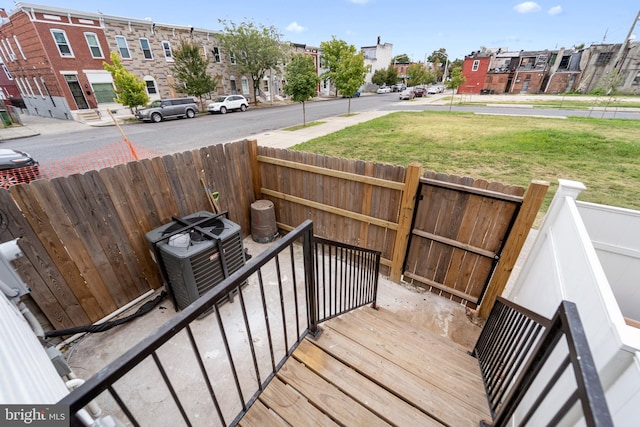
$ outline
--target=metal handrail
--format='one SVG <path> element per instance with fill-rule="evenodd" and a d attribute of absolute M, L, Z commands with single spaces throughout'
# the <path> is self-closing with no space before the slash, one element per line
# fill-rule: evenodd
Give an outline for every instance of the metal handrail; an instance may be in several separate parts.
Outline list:
<path fill-rule="evenodd" d="M 317 334 L 318 323 L 340 313 L 323 309 L 326 302 L 344 312 L 369 303 L 375 304 L 380 253 L 314 237 L 312 222 L 307 220 L 264 251 L 163 325 L 156 331 L 89 379 L 58 403 L 69 406 L 73 423 L 80 424 L 77 414 L 83 407 L 106 391 L 111 395 L 125 418 L 133 425 L 140 425 L 133 411 L 114 385 L 145 360 L 151 360 L 155 365 L 171 395 L 180 416 L 188 426 L 192 424 L 184 404 L 191 396 L 181 396 L 174 386 L 157 352 L 160 348 L 181 332 L 186 332 L 197 365 L 221 425 L 236 425 L 307 334 Z M 241 409 L 231 420 L 215 391 L 191 325 L 197 319 L 212 312 L 215 316 L 216 325 L 224 346 L 234 384 L 229 386 L 237 396 L 234 404 Z M 238 356 L 230 342 L 224 317 L 220 309 L 227 301 L 228 293 L 237 291 L 250 357 L 249 366 L 236 366 Z M 245 300 L 245 285 L 251 277 L 258 287 L 264 317 L 263 332 L 267 339 L 270 363 L 269 370 L 260 369 L 253 336 L 255 326 L 250 323 Z M 270 304 L 266 298 L 263 270 L 268 264 L 275 266 L 279 298 Z M 256 383 L 251 396 L 247 396 L 246 384 L 242 385 L 237 372 L 249 369 L 255 376 Z M 298 278 L 294 244 L 300 240 L 302 244 L 304 270 L 302 280 Z M 333 274 L 342 274 L 318 285 L 317 278 L 326 276 L 316 274 L 321 270 L 326 273 L 326 265 L 333 265 Z M 349 297 L 338 304 L 332 301 L 336 288 Z M 293 304 L 286 302 L 283 286 L 292 286 Z M 274 349 L 276 339 L 283 343 L 283 349 Z M 291 332 L 291 322 L 295 322 L 295 337 Z M 285 268 L 292 281 L 283 278 Z M 290 264 L 283 262 L 288 255 Z"/>
<path fill-rule="evenodd" d="M 545 414 L 553 404 L 557 406 L 550 420 L 545 421 L 545 425 L 556 425 L 566 417 L 579 401 L 586 425 L 607 427 L 613 425 L 599 377 L 576 306 L 573 302 L 562 301 L 553 318 L 549 320 L 499 296 L 494 306 L 473 351 L 473 355 L 478 358 L 493 420 L 492 424 L 484 421 L 480 424 L 486 426 L 527 425 L 545 403 L 545 399 L 553 389 L 567 398 L 561 405 L 557 400 L 552 404 L 546 401 Z M 572 385 L 561 378 L 571 366 L 576 388 L 572 391 L 567 391 Z M 559 344 L 566 342 L 567 353 L 561 361 L 556 360 L 559 356 Z M 539 378 L 541 374 L 545 376 L 541 385 Z M 532 387 L 537 380 L 535 395 Z"/>

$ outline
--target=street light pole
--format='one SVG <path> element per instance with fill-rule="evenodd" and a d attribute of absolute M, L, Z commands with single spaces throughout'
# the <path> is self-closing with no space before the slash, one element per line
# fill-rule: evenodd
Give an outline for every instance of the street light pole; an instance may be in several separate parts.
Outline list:
<path fill-rule="evenodd" d="M 448 69 L 448 62 L 449 64 L 448 55 L 446 58 L 445 67 L 443 72 L 442 83 L 444 83 L 446 78 L 446 76 Z"/>

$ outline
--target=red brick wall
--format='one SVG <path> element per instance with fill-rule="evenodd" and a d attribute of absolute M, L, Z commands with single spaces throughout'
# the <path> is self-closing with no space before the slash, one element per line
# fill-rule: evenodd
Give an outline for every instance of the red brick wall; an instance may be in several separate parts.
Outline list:
<path fill-rule="evenodd" d="M 538 93 L 544 89 L 542 85 L 544 77 L 544 73 L 539 71 L 532 71 L 524 71 L 516 72 L 514 78 L 512 89 L 510 93 L 514 94 L 525 93 L 530 94 L 534 94 Z M 529 82 L 527 87 L 525 82 Z"/>
<path fill-rule="evenodd" d="M 547 88 L 545 93 L 549 94 L 553 94 L 564 93 L 567 89 L 567 87 L 570 82 L 572 75 L 573 77 L 573 83 L 569 89 L 570 90 L 574 90 L 578 87 L 579 81 L 580 73 L 576 72 L 565 72 L 563 73 L 554 73 L 551 77 Z"/>
<path fill-rule="evenodd" d="M 508 85 L 510 73 L 488 73 L 485 80 L 484 89 L 490 92 L 495 94 L 499 94 L 508 93 L 509 88 Z"/>
<path fill-rule="evenodd" d="M 70 71 L 77 72 L 79 82 L 84 91 L 89 107 L 96 107 L 97 103 L 90 89 L 89 83 L 84 74 L 81 70 L 103 70 L 103 61 L 108 59 L 109 53 L 108 46 L 103 32 L 96 19 L 91 23 L 86 21 L 82 22 L 77 18 L 71 18 L 71 25 L 67 16 L 60 16 L 60 20 L 53 20 L 36 12 L 36 19 L 49 22 L 31 22 L 27 13 L 19 12 L 11 16 L 10 21 L 0 28 L 0 37 L 7 38 L 12 41 L 15 34 L 25 55 L 26 59 L 21 55 L 14 42 L 12 46 L 16 55 L 15 61 L 10 61 L 6 64 L 14 78 L 19 77 L 29 81 L 35 94 L 40 96 L 33 80 L 34 76 L 39 83 L 43 78 L 51 95 L 55 97 L 64 97 L 72 110 L 78 108 L 60 71 Z M 61 57 L 50 30 L 53 28 L 65 31 L 72 52 L 74 57 Z M 84 36 L 84 32 L 91 32 L 97 35 L 105 58 L 93 58 Z M 45 88 L 40 84 L 42 92 L 46 92 Z"/>
<path fill-rule="evenodd" d="M 490 57 L 469 57 L 464 60 L 462 73 L 466 80 L 464 84 L 459 87 L 457 93 L 479 94 L 482 89 L 484 89 L 485 80 L 487 75 L 487 71 L 490 63 Z M 473 71 L 473 67 L 474 61 L 479 61 L 478 66 L 476 71 Z"/>
<path fill-rule="evenodd" d="M 84 90 L 84 94 L 90 108 L 97 108 L 97 103 L 91 90 L 89 82 L 82 70 L 104 70 L 103 61 L 109 62 L 109 48 L 104 33 L 97 20 L 85 19 L 80 22 L 78 18 L 71 17 L 74 26 L 66 25 L 68 18 L 63 16 L 61 22 L 38 22 L 33 25 L 40 36 L 41 43 L 48 55 L 50 66 L 54 71 L 53 77 L 72 110 L 77 108 L 66 81 L 60 71 L 78 71 L 77 75 L 80 85 Z M 60 55 L 58 48 L 51 33 L 51 29 L 64 30 L 74 57 L 64 57 Z M 102 49 L 103 58 L 93 58 L 85 37 L 84 32 L 95 33 Z M 93 23 L 86 22 L 93 21 Z"/>

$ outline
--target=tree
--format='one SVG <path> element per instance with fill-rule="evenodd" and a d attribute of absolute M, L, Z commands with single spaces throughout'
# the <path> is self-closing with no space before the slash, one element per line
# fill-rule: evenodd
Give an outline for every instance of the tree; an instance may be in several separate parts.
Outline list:
<path fill-rule="evenodd" d="M 392 58 L 392 63 L 409 63 L 411 62 L 408 55 L 406 54 L 401 54 Z"/>
<path fill-rule="evenodd" d="M 334 76 L 334 80 L 337 90 L 349 99 L 348 106 L 348 114 L 350 114 L 350 105 L 351 99 L 356 93 L 360 87 L 365 82 L 366 68 L 364 62 L 364 56 L 363 52 L 356 54 L 347 50 L 341 53 L 338 67 Z"/>
<path fill-rule="evenodd" d="M 437 82 L 438 80 L 436 74 L 431 70 L 427 70 L 426 75 L 426 79 L 424 83 L 425 84 L 433 84 Z"/>
<path fill-rule="evenodd" d="M 284 61 L 285 57 L 280 33 L 272 26 L 268 27 L 250 22 L 243 22 L 238 25 L 233 22 L 228 23 L 223 20 L 218 21 L 224 26 L 224 32 L 218 36 L 221 45 L 229 55 L 234 57 L 236 63 L 232 65 L 238 73 L 250 76 L 253 82 L 254 94 L 254 104 L 258 103 L 257 97 L 259 90 L 259 83 L 269 70 L 276 68 Z"/>
<path fill-rule="evenodd" d="M 440 48 L 440 49 L 433 51 L 432 54 L 427 57 L 427 61 L 432 63 L 434 65 L 436 81 L 440 79 L 444 80 L 445 78 L 444 74 L 446 65 L 448 60 L 448 55 L 445 48 Z M 437 63 L 437 68 L 435 67 Z"/>
<path fill-rule="evenodd" d="M 433 51 L 432 54 L 427 57 L 427 61 L 435 64 L 438 63 L 443 65 L 447 62 L 448 56 L 445 48 L 441 48 Z"/>
<path fill-rule="evenodd" d="M 139 77 L 125 69 L 121 61 L 120 56 L 117 52 L 113 51 L 109 54 L 112 65 L 103 60 L 103 66 L 105 70 L 111 73 L 114 85 L 116 88 L 116 97 L 114 101 L 126 107 L 129 107 L 132 114 L 134 108 L 148 104 L 149 98 L 146 92 L 146 84 Z"/>
<path fill-rule="evenodd" d="M 386 71 L 387 77 L 385 83 L 389 86 L 396 84 L 398 80 L 398 72 L 394 65 L 395 64 L 390 64 L 387 69 L 387 73 Z"/>
<path fill-rule="evenodd" d="M 427 72 L 423 64 L 418 63 L 416 64 L 409 64 L 407 71 L 408 79 L 407 86 L 414 86 L 423 84 L 427 83 Z"/>
<path fill-rule="evenodd" d="M 371 79 L 371 82 L 379 86 L 385 86 L 387 81 L 387 72 L 388 71 L 381 69 L 375 71 Z"/>
<path fill-rule="evenodd" d="M 458 89 L 466 80 L 462 73 L 462 67 L 454 67 L 451 71 L 451 78 L 445 84 L 446 88 L 452 89 L 452 93 L 451 102 L 449 107 L 449 111 L 451 111 L 451 106 L 453 102 L 454 91 Z"/>
<path fill-rule="evenodd" d="M 178 48 L 173 51 L 174 64 L 171 68 L 176 82 L 173 87 L 179 92 L 200 98 L 201 108 L 203 104 L 203 95 L 216 90 L 220 78 L 212 78 L 207 71 L 209 60 L 201 55 L 201 47 L 195 42 L 187 40 L 181 40 Z"/>
<path fill-rule="evenodd" d="M 356 54 L 356 50 L 355 46 L 349 44 L 345 41 L 332 36 L 332 39 L 328 42 L 321 42 L 320 47 L 324 64 L 324 68 L 328 69 L 321 76 L 322 81 L 332 81 L 335 85 L 335 78 L 337 70 L 340 64 L 341 55 L 345 52 L 352 54 Z M 337 86 L 335 95 L 337 98 L 338 91 Z"/>
<path fill-rule="evenodd" d="M 291 96 L 293 101 L 302 103 L 303 115 L 303 125 L 306 126 L 306 118 L 305 101 L 307 101 L 316 95 L 318 86 L 320 79 L 317 74 L 314 61 L 311 56 L 300 54 L 296 54 L 288 64 L 286 68 L 286 82 L 283 89 L 286 94 Z"/>

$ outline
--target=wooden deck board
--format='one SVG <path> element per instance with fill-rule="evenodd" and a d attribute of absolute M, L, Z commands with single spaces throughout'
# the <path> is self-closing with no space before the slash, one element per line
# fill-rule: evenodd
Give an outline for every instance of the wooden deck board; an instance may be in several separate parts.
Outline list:
<path fill-rule="evenodd" d="M 441 426 L 443 425 L 413 406 L 329 355 L 306 339 L 295 352 L 294 357 L 310 369 L 328 381 L 391 424 L 401 426 Z"/>
<path fill-rule="evenodd" d="M 250 409 L 241 420 L 238 424 L 241 427 L 288 427 L 288 424 L 276 413 L 267 407 L 258 400 L 252 405 Z"/>
<path fill-rule="evenodd" d="M 335 319 L 325 326 L 374 351 L 379 355 L 421 378 L 446 391 L 453 396 L 481 411 L 488 406 L 477 360 L 469 355 L 460 351 L 458 345 L 434 334 L 426 339 L 426 333 L 416 337 L 416 328 L 406 324 L 403 330 L 395 330 L 386 324 L 381 327 L 374 317 L 373 309 L 364 309 L 359 311 L 357 316 L 347 316 Z"/>
<path fill-rule="evenodd" d="M 390 312 L 375 311 L 367 307 L 356 310 L 323 323 L 319 337 L 305 339 L 267 387 L 258 401 L 261 405 L 254 411 L 255 403 L 245 417 L 257 421 L 263 416 L 292 425 L 329 425 L 333 422 L 344 425 L 421 425 L 477 426 L 480 420 L 491 420 L 477 361 L 466 353 L 466 349 L 436 334 L 405 323 Z"/>
<path fill-rule="evenodd" d="M 260 396 L 260 400 L 266 407 L 270 408 L 280 416 L 287 423 L 292 426 L 298 426 L 305 427 L 313 425 L 316 426 L 339 426 L 333 420 L 310 403 L 305 396 L 302 395 L 276 377 Z"/>

